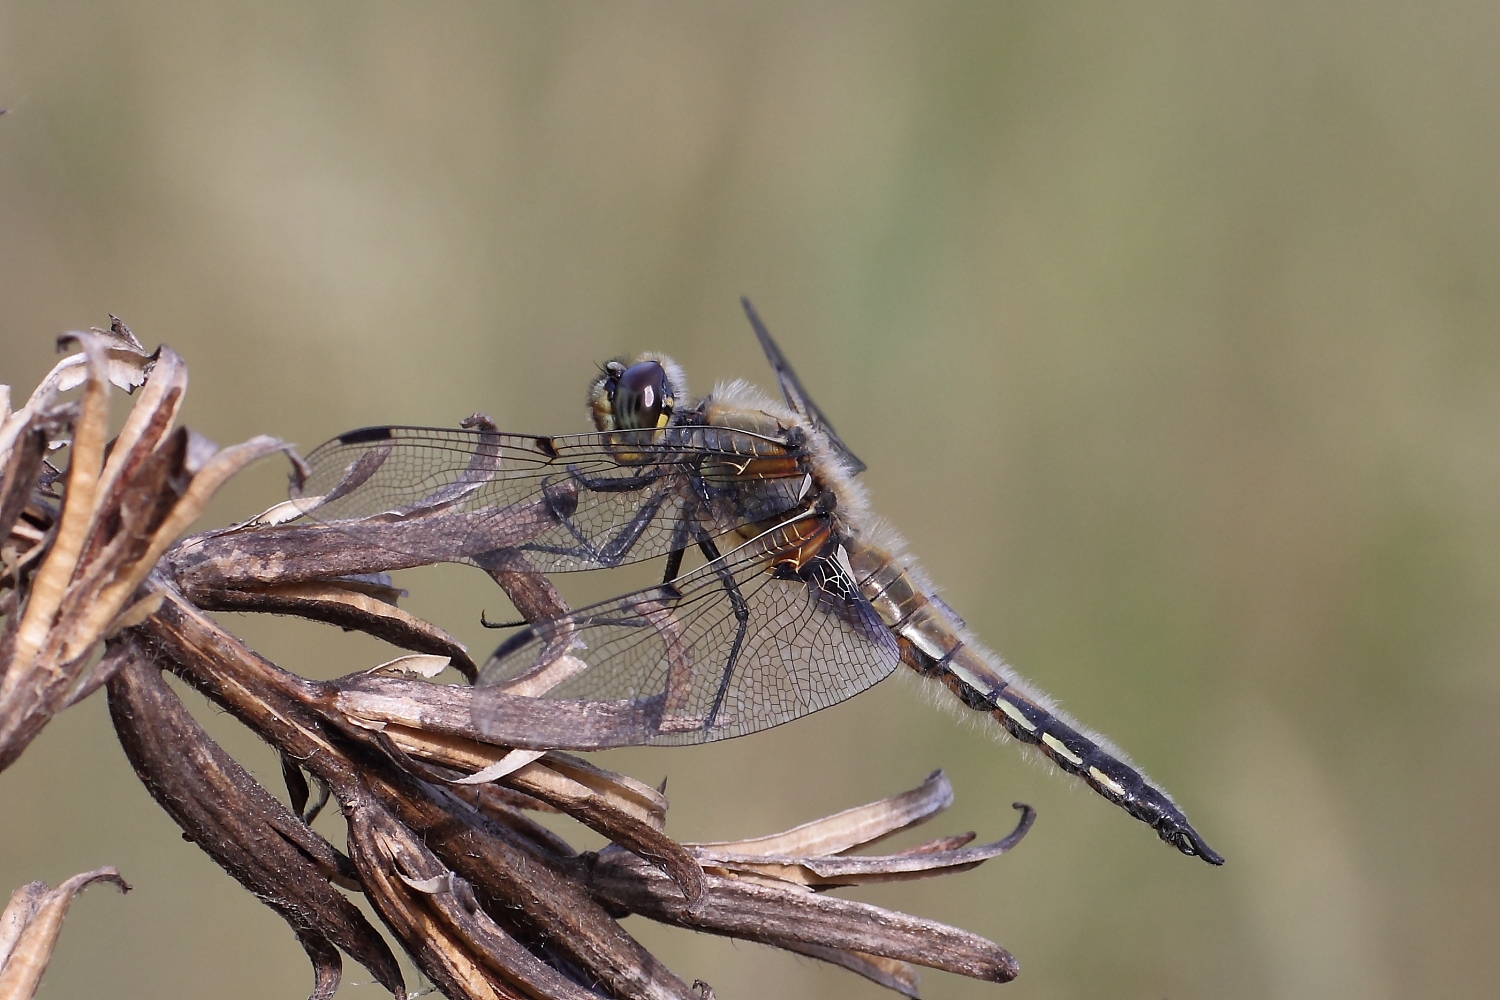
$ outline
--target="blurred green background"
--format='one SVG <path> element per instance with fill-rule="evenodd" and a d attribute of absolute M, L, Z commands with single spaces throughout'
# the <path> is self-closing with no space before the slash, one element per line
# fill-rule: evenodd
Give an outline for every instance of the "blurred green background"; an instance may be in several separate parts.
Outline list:
<path fill-rule="evenodd" d="M 1004 988 L 928 973 L 929 998 L 1487 997 L 1499 977 L 1500 559 L 1500 5 L 1162 4 L 39 3 L 0 2 L 0 378 L 24 396 L 50 365 L 55 334 L 122 316 L 148 345 L 171 343 L 193 371 L 184 421 L 223 444 L 267 432 L 308 447 L 347 428 L 381 422 L 450 424 L 480 408 L 509 430 L 583 430 L 583 388 L 596 362 L 654 348 L 682 361 L 699 392 L 733 376 L 773 385 L 736 301 L 748 293 L 868 471 L 873 498 L 978 635 L 1163 783 L 1229 864 L 1219 870 L 1180 856 L 1094 794 L 1023 759 L 900 677 L 845 705 L 763 735 L 703 748 L 615 752 L 601 762 L 670 788 L 675 835 L 710 840 L 766 832 L 902 789 L 944 766 L 959 799 L 929 830 L 1000 836 L 1021 799 L 1041 815 L 1017 851 L 962 876 L 857 895 L 982 932 L 1018 954 L 1022 978 Z M 43 997 L 304 997 L 312 978 L 288 929 L 179 836 L 129 773 L 97 696 L 59 719 L 0 780 L 0 889 L 114 862 L 137 888 L 125 898 L 97 888 L 74 906 Z M 722 997 L 879 997 L 879 989 L 817 962 L 627 921 L 681 976 L 712 982 Z M 329 678 L 395 654 L 315 624 L 237 618 L 229 626 L 290 669 Z M 450 566 L 405 575 L 412 607 L 485 650 L 478 614 L 507 608 L 482 573 Z M 204 526 L 241 518 L 282 498 L 285 466 L 269 461 L 227 490 Z M 275 786 L 275 762 L 222 715 L 191 699 L 225 743 Z M 340 996 L 380 995 L 354 967 Z M 624 589 L 607 580 L 576 582 L 575 594 Z"/>

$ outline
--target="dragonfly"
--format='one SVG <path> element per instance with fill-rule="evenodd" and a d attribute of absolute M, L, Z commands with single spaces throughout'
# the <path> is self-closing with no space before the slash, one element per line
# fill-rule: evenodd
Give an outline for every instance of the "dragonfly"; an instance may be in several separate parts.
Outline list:
<path fill-rule="evenodd" d="M 700 743 L 757 732 L 842 702 L 906 666 L 944 685 L 959 701 L 1144 823 L 1183 854 L 1223 864 L 1167 794 L 1106 739 L 1084 728 L 980 643 L 908 556 L 900 536 L 874 516 L 858 476 L 865 469 L 806 390 L 748 299 L 741 302 L 780 387 L 780 402 L 739 380 L 692 400 L 681 367 L 658 353 L 605 363 L 588 386 L 593 432 L 557 435 L 512 434 L 485 425 L 459 428 L 371 427 L 345 433 L 312 451 L 298 496 L 314 518 L 332 524 L 364 518 L 408 523 L 441 518 L 441 534 L 427 538 L 409 560 L 485 563 L 499 552 L 521 557 L 525 570 L 544 574 L 605 569 L 650 559 L 665 560 L 661 583 L 520 627 L 483 665 L 477 683 L 508 694 L 552 699 L 627 702 L 638 708 L 627 742 L 640 745 Z"/>

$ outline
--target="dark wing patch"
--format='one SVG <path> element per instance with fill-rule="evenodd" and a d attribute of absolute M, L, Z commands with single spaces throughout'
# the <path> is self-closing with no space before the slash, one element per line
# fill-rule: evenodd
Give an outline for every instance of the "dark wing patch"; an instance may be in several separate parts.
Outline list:
<path fill-rule="evenodd" d="M 343 445 L 353 445 L 389 439 L 392 433 L 392 427 L 367 427 L 348 432 L 339 436 L 336 440 Z"/>
<path fill-rule="evenodd" d="M 796 505 L 804 483 L 799 461 L 762 465 L 754 478 L 737 478 L 734 469 L 756 454 L 803 458 L 800 447 L 727 428 L 691 426 L 540 437 L 487 430 L 390 426 L 354 431 L 321 445 L 308 456 L 309 475 L 293 496 L 322 499 L 308 516 L 335 526 L 360 518 L 383 522 L 379 545 L 420 561 L 470 561 L 500 547 L 524 552 L 538 572 L 585 570 L 650 559 L 690 543 L 694 531 L 714 537 L 748 522 L 774 516 Z M 362 538 L 375 537 L 362 521 Z"/>
<path fill-rule="evenodd" d="M 786 403 L 792 410 L 805 418 L 827 437 L 835 453 L 850 475 L 857 475 L 868 468 L 841 440 L 830 422 L 804 389 L 795 372 L 778 347 L 747 297 L 742 297 L 741 302 L 767 358 L 776 375 Z"/>
<path fill-rule="evenodd" d="M 752 542 L 677 579 L 671 586 L 647 588 L 525 629 L 501 647 L 481 671 L 479 682 L 505 692 L 559 699 L 634 705 L 641 721 L 629 742 L 641 744 L 685 744 L 713 741 L 767 729 L 848 699 L 889 675 L 899 663 L 899 649 L 893 636 L 833 559 L 814 559 L 801 574 L 770 573 L 765 555 Z M 744 610 L 742 629 L 736 605 Z"/>

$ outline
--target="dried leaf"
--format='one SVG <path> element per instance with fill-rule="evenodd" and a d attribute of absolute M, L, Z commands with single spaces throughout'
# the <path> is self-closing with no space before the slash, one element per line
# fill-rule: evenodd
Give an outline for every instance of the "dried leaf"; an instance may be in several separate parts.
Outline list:
<path fill-rule="evenodd" d="M 88 376 L 80 415 L 74 426 L 66 500 L 51 550 L 37 572 L 10 652 L 14 662 L 29 666 L 45 642 L 76 566 L 95 510 L 95 491 L 102 468 L 108 413 L 106 366 L 107 358 L 104 344 L 93 335 L 78 335 L 88 361 Z M 19 680 L 19 675 L 11 671 L 0 685 L 0 702 L 5 701 L 6 687 Z"/>
<path fill-rule="evenodd" d="M 542 1000 L 593 1000 L 596 996 L 542 962 L 491 919 L 479 903 L 469 883 L 444 866 L 430 850 L 424 840 L 381 810 L 359 809 L 350 816 L 351 840 L 358 866 L 370 886 L 380 886 L 378 898 L 372 888 L 372 899 L 393 929 L 422 929 L 422 936 L 416 947 L 428 961 L 422 968 L 451 995 L 482 995 L 481 984 L 504 996 L 513 995 Z"/>
<path fill-rule="evenodd" d="M 308 513 L 321 503 L 322 497 L 301 497 L 278 503 L 259 514 L 229 529 L 225 529 L 222 534 L 278 525 L 292 521 Z"/>
<path fill-rule="evenodd" d="M 578 701 L 534 698 L 507 694 L 492 688 L 472 688 L 412 681 L 408 679 L 354 674 L 337 680 L 337 710 L 373 723 L 395 722 L 430 731 L 444 732 L 498 745 L 536 749 L 595 750 L 639 744 L 639 732 L 648 721 L 648 710 L 634 701 Z"/>
<path fill-rule="evenodd" d="M 396 658 L 378 665 L 370 669 L 369 673 L 386 673 L 396 675 L 406 674 L 430 679 L 440 673 L 450 665 L 452 658 L 445 656 L 414 654 Z"/>
<path fill-rule="evenodd" d="M 926 821 L 950 806 L 953 800 L 953 790 L 944 773 L 940 770 L 934 772 L 916 789 L 807 823 L 781 833 L 741 841 L 697 843 L 686 845 L 708 855 L 717 852 L 742 855 L 829 855 L 872 844 L 895 833 Z"/>
<path fill-rule="evenodd" d="M 1015 830 L 1008 836 L 992 843 L 970 847 L 908 851 L 886 856 L 793 857 L 758 854 L 737 854 L 700 848 L 689 848 L 701 864 L 727 873 L 752 874 L 813 887 L 833 887 L 924 878 L 936 873 L 966 870 L 1012 849 L 1029 832 L 1035 813 L 1030 807 L 1018 803 L 1014 806 L 1024 813 Z M 968 840 L 967 836 L 950 840 Z"/>
<path fill-rule="evenodd" d="M 919 975 L 910 963 L 845 949 L 834 948 L 803 942 L 781 941 L 778 946 L 786 950 L 812 957 L 841 967 L 864 977 L 886 988 L 910 997 L 918 997 Z"/>
<path fill-rule="evenodd" d="M 510 750 L 493 763 L 466 777 L 454 780 L 453 784 L 462 785 L 483 784 L 495 781 L 520 769 L 545 755 L 545 751 L 531 750 Z"/>
<path fill-rule="evenodd" d="M 0 968 L 3 968 L 22 933 L 31 920 L 40 901 L 51 889 L 45 882 L 35 881 L 22 886 L 14 891 L 4 911 L 0 913 Z"/>
<path fill-rule="evenodd" d="M 475 561 L 490 551 L 518 546 L 554 524 L 554 515 L 543 501 L 535 501 L 503 509 L 449 510 L 404 520 L 369 519 L 318 524 L 284 524 L 248 529 L 244 526 L 201 534 L 182 546 L 175 558 L 175 573 L 187 591 L 295 582 L 391 571 L 442 562 Z"/>
<path fill-rule="evenodd" d="M 938 923 L 831 896 L 744 879 L 706 874 L 707 894 L 691 909 L 670 880 L 624 851 L 601 853 L 599 862 L 585 873 L 589 884 L 600 896 L 629 910 L 673 925 L 785 947 L 794 941 L 871 954 L 995 982 L 1010 981 L 1019 971 L 1014 958 L 1004 949 L 976 935 Z"/>
<path fill-rule="evenodd" d="M 663 833 L 665 801 L 649 787 L 557 752 L 548 752 L 542 760 L 523 761 L 517 768 L 500 768 L 496 779 L 569 815 L 626 848 L 655 863 L 681 884 L 689 898 L 695 900 L 703 894 L 700 867 L 686 851 Z M 512 754 L 539 755 L 539 751 L 498 751 L 493 746 L 443 734 L 425 733 L 402 726 L 384 725 L 382 734 L 408 755 L 478 775 L 490 771 Z M 459 785 L 472 783 L 464 779 L 448 779 Z"/>
<path fill-rule="evenodd" d="M 28 426 L 20 437 L 18 445 L 9 451 L 5 461 L 4 478 L 4 492 L 0 499 L 0 541 L 8 537 L 35 489 L 37 475 L 42 468 L 48 442 L 51 436 L 48 426 Z"/>
<path fill-rule="evenodd" d="M 6 912 L 5 923 L 19 922 L 20 913 L 26 910 L 24 924 L 0 967 L 0 1000 L 28 1000 L 33 996 L 51 958 L 65 916 L 74 897 L 89 885 L 102 881 L 113 882 L 123 893 L 131 890 L 114 867 L 106 867 L 71 877 L 52 891 L 39 893 L 35 887 L 46 888 L 43 883 L 33 883 L 18 890 Z M 13 915 L 10 907 L 15 907 L 18 912 Z"/>
<path fill-rule="evenodd" d="M 109 683 L 110 708 L 121 743 L 143 783 L 184 832 L 232 876 L 290 923 L 316 965 L 320 991 L 333 972 L 326 963 L 328 941 L 348 952 L 397 998 L 404 998 L 404 987 L 396 958 L 360 912 L 330 882 L 341 870 L 339 853 L 276 800 L 214 742 L 185 709 L 145 654 L 128 639 L 126 659 Z"/>
<path fill-rule="evenodd" d="M 336 580 L 329 580 L 226 589 L 199 589 L 190 595 L 196 604 L 204 609 L 293 615 L 363 632 L 402 648 L 413 649 L 429 655 L 443 657 L 468 678 L 476 677 L 477 668 L 464 646 L 445 631 L 365 592 L 358 585 Z"/>
<path fill-rule="evenodd" d="M 160 656 L 194 685 L 332 785 L 347 814 L 365 800 L 357 789 L 366 786 L 447 864 L 480 891 L 490 914 L 525 918 L 512 932 L 525 928 L 541 946 L 621 996 L 681 1000 L 690 994 L 684 985 L 625 933 L 576 881 L 549 866 L 549 855 L 536 849 L 536 843 L 472 810 L 457 794 L 419 781 L 404 771 L 380 766 L 392 757 L 368 755 L 356 778 L 344 753 L 314 728 L 313 709 L 329 712 L 329 720 L 344 718 L 328 709 L 319 689 L 257 656 L 171 593 L 160 612 L 141 627 L 150 634 Z M 350 736 L 363 731 L 350 725 Z"/>
<path fill-rule="evenodd" d="M 181 358 L 171 348 L 164 346 L 159 349 L 156 363 L 151 366 L 150 376 L 113 444 L 101 478 L 100 492 L 107 492 L 147 455 L 157 450 L 170 430 L 180 407 L 187 386 L 187 370 Z"/>

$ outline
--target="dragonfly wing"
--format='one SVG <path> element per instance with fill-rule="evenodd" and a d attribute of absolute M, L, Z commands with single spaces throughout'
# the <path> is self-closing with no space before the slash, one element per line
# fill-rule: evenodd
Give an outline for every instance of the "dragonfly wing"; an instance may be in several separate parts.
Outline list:
<path fill-rule="evenodd" d="M 779 725 L 849 698 L 889 675 L 900 661 L 897 643 L 836 559 L 814 559 L 798 574 L 770 570 L 768 558 L 752 542 L 663 586 L 645 589 L 526 628 L 500 647 L 483 668 L 478 682 L 504 693 L 591 702 L 628 703 L 639 709 L 640 726 L 630 742 L 657 744 L 699 743 L 742 735 Z"/>
<path fill-rule="evenodd" d="M 806 392 L 796 374 L 773 339 L 747 297 L 741 297 L 742 305 L 772 368 L 776 375 L 785 401 L 792 410 L 805 418 L 825 435 L 839 459 L 851 475 L 856 475 L 868 468 L 843 442 L 821 410 Z"/>
<path fill-rule="evenodd" d="M 387 426 L 349 432 L 322 445 L 308 456 L 309 473 L 295 491 L 313 519 L 332 524 L 357 520 L 368 537 L 371 520 L 385 524 L 380 545 L 429 561 L 468 561 L 497 548 L 522 550 L 539 572 L 585 570 L 650 559 L 682 546 L 689 523 L 711 537 L 793 507 L 803 486 L 803 453 L 797 446 L 726 428 L 687 427 L 535 437 L 488 430 Z M 754 477 L 735 476 L 747 457 L 772 457 L 756 464 Z"/>

